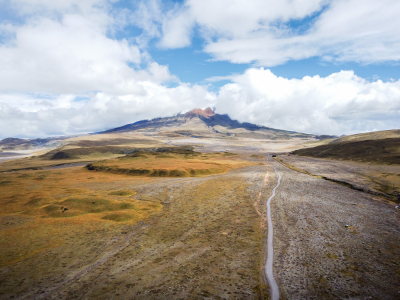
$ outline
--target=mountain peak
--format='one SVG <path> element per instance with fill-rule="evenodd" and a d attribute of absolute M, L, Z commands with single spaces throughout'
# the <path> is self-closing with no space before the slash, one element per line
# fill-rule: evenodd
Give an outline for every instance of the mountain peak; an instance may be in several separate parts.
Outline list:
<path fill-rule="evenodd" d="M 208 118 L 215 115 L 214 111 L 209 107 L 207 107 L 207 108 L 203 110 L 204 109 L 194 109 L 186 113 L 185 115 L 190 117 L 193 116 L 201 116 L 207 118 Z"/>

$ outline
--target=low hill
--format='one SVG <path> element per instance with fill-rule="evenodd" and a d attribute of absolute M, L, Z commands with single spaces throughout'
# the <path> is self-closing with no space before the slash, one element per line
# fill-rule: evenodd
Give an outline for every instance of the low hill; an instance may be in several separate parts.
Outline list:
<path fill-rule="evenodd" d="M 60 138 L 30 139 L 10 138 L 6 138 L 2 140 L 0 140 L 0 151 L 15 150 L 27 150 L 36 148 L 41 147 L 54 147 L 59 145 L 61 143 L 58 141 L 64 139 L 64 137 L 60 137 Z"/>
<path fill-rule="evenodd" d="M 347 140 L 343 141 L 337 140 L 326 145 L 321 145 L 316 147 L 297 150 L 293 152 L 295 155 L 342 160 L 350 160 L 364 162 L 369 162 L 383 164 L 400 164 L 400 138 L 390 138 L 366 140 L 356 140 L 362 137 L 357 136 L 353 142 L 350 135 Z M 376 137 L 379 137 L 377 133 Z"/>
<path fill-rule="evenodd" d="M 335 140 L 334 142 L 353 142 L 357 141 L 374 140 L 380 140 L 390 138 L 400 138 L 400 129 L 396 129 L 394 130 L 377 131 L 371 132 L 363 133 L 346 136 L 341 137 Z"/>
<path fill-rule="evenodd" d="M 155 148 L 139 149 L 133 153 L 119 158 L 99 161 L 87 165 L 86 168 L 92 171 L 99 171 L 136 176 L 165 177 L 190 177 L 224 173 L 233 168 L 242 167 L 252 163 L 245 163 L 235 160 L 236 155 L 231 153 L 202 153 L 196 152 L 190 147 L 163 147 L 159 148 Z"/>

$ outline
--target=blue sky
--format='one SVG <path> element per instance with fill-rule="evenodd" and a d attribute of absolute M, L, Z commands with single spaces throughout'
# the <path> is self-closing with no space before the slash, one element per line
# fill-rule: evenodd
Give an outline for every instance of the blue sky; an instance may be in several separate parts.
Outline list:
<path fill-rule="evenodd" d="M 113 0 L 0 0 L 0 127 L 0 136 L 37 137 L 97 131 L 148 118 L 168 116 L 197 107 L 215 106 L 218 113 L 228 113 L 232 118 L 276 128 L 319 134 L 348 134 L 376 130 L 400 128 L 400 38 L 398 34 L 400 2 L 396 0 L 319 0 L 291 1 L 256 0 L 252 1 L 204 0 L 161 1 Z"/>
<path fill-rule="evenodd" d="M 203 42 L 200 38 L 193 38 L 192 45 L 184 48 L 176 49 L 160 49 L 155 47 L 148 50 L 151 55 L 158 63 L 168 65 L 171 72 L 176 75 L 184 82 L 197 83 L 204 83 L 207 78 L 218 76 L 225 76 L 242 73 L 247 69 L 254 66 L 250 63 L 240 64 L 223 61 L 215 61 L 211 55 L 201 51 Z M 292 60 L 280 65 L 268 68 L 278 76 L 292 79 L 293 78 L 301 79 L 305 76 L 313 76 L 318 75 L 324 77 L 342 70 L 353 70 L 355 74 L 370 81 L 374 81 L 380 79 L 385 82 L 394 80 L 397 81 L 400 79 L 400 65 L 396 62 L 373 63 L 369 64 L 353 62 L 330 62 L 322 61 L 318 56 L 306 59 L 298 60 Z M 220 82 L 214 82 L 215 87 L 220 87 Z M 222 81 L 226 84 L 226 79 Z"/>
<path fill-rule="evenodd" d="M 198 28 L 194 28 L 191 37 L 191 44 L 185 47 L 169 49 L 157 47 L 157 40 L 153 40 L 149 42 L 149 46 L 147 50 L 153 59 L 159 63 L 168 65 L 171 72 L 177 76 L 182 82 L 198 83 L 202 83 L 208 78 L 216 76 L 224 76 L 241 73 L 254 66 L 253 62 L 245 63 L 233 63 L 225 61 L 215 61 L 212 55 L 203 51 L 205 43 Z M 305 76 L 316 76 L 314 75 L 326 76 L 342 70 L 353 70 L 355 74 L 371 81 L 378 79 L 385 81 L 399 80 L 400 76 L 400 66 L 397 60 L 391 60 L 383 62 L 375 63 L 348 61 L 344 62 L 332 61 L 326 61 L 317 56 L 305 59 L 297 60 L 290 60 L 282 64 L 276 66 L 270 67 L 271 71 L 276 75 L 288 78 L 302 78 Z M 285 22 L 282 22 L 276 26 L 287 26 L 292 30 L 302 34 L 306 33 L 318 19 L 324 11 L 329 10 L 328 4 L 306 17 Z M 119 39 L 135 37 L 143 33 L 142 28 L 130 24 L 116 34 Z M 133 1 L 117 1 L 114 5 L 116 9 L 125 9 L 130 8 L 133 12 L 137 7 Z M 174 1 L 163 1 L 163 7 L 173 8 L 175 4 L 183 5 L 185 1 Z M 214 85 L 220 86 L 216 82 Z"/>

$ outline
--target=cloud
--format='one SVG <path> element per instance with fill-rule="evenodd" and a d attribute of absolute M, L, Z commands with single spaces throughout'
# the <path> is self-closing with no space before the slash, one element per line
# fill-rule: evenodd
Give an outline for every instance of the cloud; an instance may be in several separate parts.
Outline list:
<path fill-rule="evenodd" d="M 55 3 L 43 0 L 28 4 L 19 13 L 23 15 L 21 23 L 4 22 L 0 27 L 0 66 L 0 137 L 14 136 L 31 137 L 80 133 L 100 130 L 150 117 L 164 116 L 190 109 L 216 97 L 201 86 L 180 83 L 176 76 L 170 74 L 168 67 L 156 63 L 131 40 L 111 38 L 110 34 L 115 26 L 122 26 L 110 15 L 106 1 L 62 1 Z M 173 81 L 179 85 L 175 88 L 167 88 L 167 83 Z M 23 4 L 25 0 L 17 0 L 12 5 Z"/>
<path fill-rule="evenodd" d="M 355 75 L 353 71 L 343 71 L 324 77 L 315 76 L 311 77 L 307 76 L 301 79 L 289 79 L 276 76 L 270 70 L 251 68 L 243 74 L 232 77 L 233 83 L 222 86 L 219 92 L 216 108 L 218 112 L 225 112 L 236 119 L 275 128 L 318 134 L 333 134 L 337 135 L 379 130 L 398 128 L 400 117 L 400 81 L 385 83 L 381 81 L 370 82 Z"/>
<path fill-rule="evenodd" d="M 134 38 L 139 47 L 143 49 L 147 48 L 150 41 L 154 38 L 159 38 L 162 36 L 161 31 L 161 26 L 164 16 L 162 11 L 161 4 L 160 0 L 148 0 L 145 2 L 141 1 L 136 4 L 134 10 L 123 9 L 121 13 L 123 21 L 123 26 L 131 24 L 141 29 L 142 29 L 142 33 Z"/>
<path fill-rule="evenodd" d="M 26 0 L 0 1 L 0 7 L 5 3 L 15 10 L 18 21 L 10 19 L 0 23 L 0 136 L 37 137 L 98 131 L 149 118 L 168 116 L 197 107 L 216 106 L 219 113 L 227 113 L 240 120 L 277 128 L 320 134 L 346 134 L 371 130 L 398 128 L 400 116 L 400 82 L 367 81 L 350 71 L 344 71 L 325 77 L 314 76 L 301 79 L 281 78 L 262 68 L 250 68 L 242 74 L 209 78 L 209 82 L 228 80 L 232 82 L 221 87 L 217 95 L 202 86 L 183 83 L 170 72 L 167 66 L 155 62 L 145 50 L 152 38 L 160 38 L 158 46 L 166 48 L 186 47 L 195 32 L 200 32 L 206 41 L 205 50 L 217 59 L 235 62 L 255 62 L 262 65 L 276 65 L 291 59 L 300 59 L 312 56 L 321 56 L 332 61 L 351 60 L 366 62 L 397 60 L 399 54 L 397 29 L 400 25 L 396 15 L 400 2 L 385 0 L 379 2 L 352 0 L 266 1 L 188 0 L 183 5 L 175 4 L 167 13 L 163 2 L 156 0 L 138 3 L 134 12 L 122 10 L 115 14 L 110 11 L 112 1 L 94 0 L 30 1 Z M 143 29 L 143 34 L 126 38 L 116 38 L 114 33 L 132 24 Z M 312 18 L 306 31 L 296 30 L 287 23 L 292 20 L 301 20 L 306 17 Z M 177 87 L 168 87 L 171 80 Z"/>
<path fill-rule="evenodd" d="M 17 14 L 22 15 L 30 15 L 40 13 L 41 15 L 46 14 L 74 12 L 92 11 L 95 9 L 102 7 L 107 6 L 108 2 L 107 0 L 59 0 L 55 1 L 51 0 L 9 0 L 11 1 L 4 0 L 0 0 L 0 4 L 7 5 L 13 9 Z"/>
<path fill-rule="evenodd" d="M 163 35 L 160 44 L 161 47 L 168 48 L 180 48 L 190 45 L 193 31 L 193 27 L 197 24 L 205 39 L 210 41 L 214 38 L 219 39 L 241 39 L 246 37 L 256 31 L 263 31 L 268 30 L 270 22 L 301 18 L 305 17 L 320 9 L 327 0 L 291 1 L 287 0 L 279 1 L 273 1 L 257 0 L 253 1 L 205 0 L 189 0 L 181 5 L 177 5 L 171 10 L 166 13 L 162 25 Z"/>
<path fill-rule="evenodd" d="M 162 48 L 179 48 L 191 45 L 192 28 L 194 24 L 192 16 L 190 15 L 190 11 L 184 9 L 176 11 L 170 11 L 164 19 L 162 26 L 163 35 L 159 45 Z"/>
<path fill-rule="evenodd" d="M 19 91 L 45 93 L 58 93 L 83 92 L 104 89 L 108 91 L 113 90 L 115 85 L 123 85 L 128 89 L 134 85 L 131 81 L 150 79 L 151 75 L 137 72 L 127 64 L 137 65 L 141 63 L 141 53 L 137 46 L 131 45 L 124 39 L 119 41 L 108 38 L 106 34 L 107 16 L 103 15 L 84 16 L 76 14 L 67 14 L 59 21 L 46 18 L 41 18 L 27 23 L 15 29 L 15 38 L 7 43 L 0 46 L 0 64 L 2 68 L 0 75 L 0 91 L 5 92 Z"/>
<path fill-rule="evenodd" d="M 214 34 L 216 38 L 222 37 L 230 39 L 243 38 L 254 32 L 268 30 L 273 22 L 281 21 L 285 22 L 294 19 L 298 19 L 306 17 L 320 10 L 329 1 L 325 0 L 294 1 L 288 0 L 275 1 L 271 0 L 258 0 L 248 1 L 238 0 L 234 1 L 224 0 L 187 0 L 185 5 L 189 10 L 196 22 L 201 26 L 207 28 L 210 34 Z"/>
<path fill-rule="evenodd" d="M 22 137 L 44 137 L 48 136 L 94 132 L 108 129 L 134 122 L 139 120 L 171 116 L 181 111 L 187 111 L 197 107 L 211 106 L 215 103 L 216 95 L 197 85 L 192 86 L 183 84 L 171 89 L 153 82 L 143 82 L 139 84 L 143 93 L 117 95 L 100 92 L 91 95 L 87 98 L 81 98 L 74 95 L 61 95 L 51 98 L 38 95 L 34 97 L 23 94 L 0 94 L 0 139 L 11 136 Z"/>
<path fill-rule="evenodd" d="M 400 37 L 398 30 L 400 23 L 398 16 L 400 9 L 400 2 L 396 0 L 330 0 L 286 1 L 260 0 L 253 1 L 203 0 L 188 0 L 181 6 L 166 16 L 161 45 L 168 45 L 172 48 L 189 46 L 192 28 L 196 26 L 206 42 L 204 51 L 213 56 L 215 60 L 223 60 L 235 63 L 253 63 L 260 66 L 276 66 L 291 60 L 298 60 L 313 57 L 319 57 L 323 60 L 340 62 L 351 61 L 366 64 L 400 60 Z"/>
<path fill-rule="evenodd" d="M 103 130 L 145 119 L 168 116 L 197 107 L 216 106 L 218 113 L 226 113 L 235 119 L 276 128 L 316 134 L 333 134 L 337 135 L 398 128 L 400 117 L 400 81 L 386 83 L 379 80 L 371 82 L 355 75 L 353 71 L 343 71 L 324 77 L 317 76 L 311 77 L 307 76 L 301 79 L 289 79 L 277 76 L 267 69 L 259 68 L 252 68 L 239 75 L 230 76 L 232 82 L 221 87 L 217 95 L 198 85 L 181 84 L 174 88 L 163 86 L 155 82 L 145 81 L 138 83 L 140 93 L 121 94 L 101 92 L 93 93 L 85 97 L 79 97 L 74 94 L 64 94 L 53 97 L 12 93 L 0 95 L 0 116 L 1 138 L 8 136 L 33 137 L 91 132 Z"/>

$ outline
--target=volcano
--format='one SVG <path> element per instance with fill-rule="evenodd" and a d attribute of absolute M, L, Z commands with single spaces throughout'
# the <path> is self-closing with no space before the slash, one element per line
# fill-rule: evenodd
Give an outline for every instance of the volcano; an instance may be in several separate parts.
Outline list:
<path fill-rule="evenodd" d="M 318 136 L 292 131 L 281 130 L 244 122 L 242 123 L 236 120 L 231 119 L 227 114 L 216 114 L 213 109 L 208 107 L 204 109 L 197 108 L 185 113 L 181 113 L 173 117 L 157 118 L 150 120 L 143 120 L 101 132 L 102 133 L 113 133 L 134 132 L 147 135 L 163 135 L 171 137 L 185 136 L 196 137 L 237 137 L 244 138 L 271 139 L 312 138 L 319 138 Z"/>

